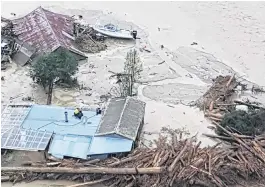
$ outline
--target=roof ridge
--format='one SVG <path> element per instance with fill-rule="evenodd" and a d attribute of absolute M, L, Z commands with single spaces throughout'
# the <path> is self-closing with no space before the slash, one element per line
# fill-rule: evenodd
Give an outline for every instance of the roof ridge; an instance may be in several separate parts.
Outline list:
<path fill-rule="evenodd" d="M 20 17 L 13 19 L 11 19 L 11 21 L 15 21 L 23 18 L 31 14 L 37 10 L 38 9 L 43 8 L 40 6 L 30 12 L 24 15 L 20 15 Z"/>
<path fill-rule="evenodd" d="M 116 127 L 115 128 L 115 132 L 119 133 L 118 128 L 120 127 L 120 123 L 123 115 L 126 107 L 128 103 L 129 98 L 128 97 L 124 98 L 126 99 L 124 105 L 123 109 L 120 116 L 119 120 Z"/>
<path fill-rule="evenodd" d="M 48 23 L 49 27 L 51 30 L 56 39 L 58 46 L 56 46 L 56 50 L 60 45 L 61 47 L 61 44 L 57 37 L 57 36 L 54 31 L 51 25 L 49 20 L 46 15 L 45 9 L 40 6 L 41 7 L 39 7 L 35 10 L 40 9 L 43 14 L 45 19 Z"/>

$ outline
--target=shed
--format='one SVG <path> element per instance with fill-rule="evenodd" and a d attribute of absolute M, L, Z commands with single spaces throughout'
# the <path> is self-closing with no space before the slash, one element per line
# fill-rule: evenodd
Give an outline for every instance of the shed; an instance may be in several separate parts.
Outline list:
<path fill-rule="evenodd" d="M 139 130 L 144 121 L 145 103 L 131 97 L 125 98 L 114 98 L 109 100 L 107 108 L 103 116 L 90 109 L 82 109 L 84 115 L 81 120 L 73 117 L 74 108 L 61 107 L 57 106 L 37 105 L 9 105 L 3 110 L 1 118 L 1 136 L 2 142 L 1 147 L 6 149 L 27 150 L 31 151 L 44 150 L 50 144 L 48 152 L 54 156 L 59 158 L 68 157 L 72 157 L 84 159 L 88 158 L 105 158 L 112 155 L 123 154 L 130 153 L 139 134 Z"/>
<path fill-rule="evenodd" d="M 47 10 L 41 7 L 39 7 L 21 18 L 16 19 L 12 20 L 14 33 L 17 35 L 19 40 L 23 42 L 27 43 L 36 49 L 36 53 L 40 54 L 53 52 L 59 48 L 65 48 L 69 50 L 78 60 L 82 60 L 87 58 L 85 54 L 80 51 L 75 47 L 72 35 L 73 31 L 73 25 L 74 19 L 68 16 L 56 13 Z"/>
<path fill-rule="evenodd" d="M 51 145 L 50 145 L 48 153 L 58 158 L 70 157 L 85 159 L 87 158 L 88 152 L 92 138 L 88 136 L 83 136 L 67 134 L 65 135 L 59 134 L 55 134 L 53 137 Z"/>
<path fill-rule="evenodd" d="M 126 138 L 121 137 L 117 136 L 106 135 L 104 136 L 95 136 L 92 141 L 91 145 L 88 152 L 88 156 L 93 157 L 100 155 L 105 155 L 106 158 L 108 155 L 108 154 L 127 153 L 131 151 L 132 150 L 133 142 L 133 141 Z"/>
<path fill-rule="evenodd" d="M 97 130 L 96 135 L 97 136 L 116 134 L 134 141 L 136 140 L 140 128 L 143 124 L 144 122 L 145 106 L 145 102 L 135 99 L 131 97 L 126 97 L 128 98 L 112 98 L 109 102 L 105 112 Z"/>
<path fill-rule="evenodd" d="M 17 39 L 15 39 L 14 50 L 16 51 L 13 56 L 13 60 L 18 64 L 22 66 L 23 66 L 28 62 L 31 60 L 34 55 L 36 51 L 36 49 L 27 43 L 25 42 L 23 42 Z"/>

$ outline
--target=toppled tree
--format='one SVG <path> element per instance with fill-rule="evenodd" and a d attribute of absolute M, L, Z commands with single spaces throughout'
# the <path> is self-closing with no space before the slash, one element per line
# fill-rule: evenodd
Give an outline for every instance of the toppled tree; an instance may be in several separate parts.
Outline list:
<path fill-rule="evenodd" d="M 263 110 L 256 110 L 248 112 L 240 110 L 238 111 L 232 111 L 231 113 L 227 113 L 222 120 L 220 124 L 223 127 L 230 130 L 231 129 L 232 131 L 239 132 L 245 135 L 251 135 L 249 136 L 259 135 L 265 132 L 265 111 Z M 223 134 L 223 131 L 219 128 L 217 128 L 217 133 L 221 135 Z"/>
<path fill-rule="evenodd" d="M 74 82 L 72 76 L 77 72 L 78 68 L 78 63 L 76 59 L 74 57 L 68 50 L 61 48 L 60 48 L 56 50 L 56 51 L 46 55 L 45 55 L 39 58 L 37 62 L 33 64 L 31 68 L 30 73 L 31 78 L 39 84 L 44 88 L 44 90 L 48 89 L 48 97 L 47 104 L 51 104 L 51 99 L 52 95 L 53 85 L 60 82 L 67 83 L 72 83 Z"/>
<path fill-rule="evenodd" d="M 132 50 L 131 50 L 127 53 L 126 60 L 124 64 L 124 72 L 115 74 L 114 76 L 116 76 L 118 81 L 116 82 L 119 84 L 120 90 L 119 88 L 120 95 L 118 96 L 124 96 L 122 97 L 130 96 L 134 95 L 133 91 L 134 85 L 139 78 L 140 78 L 140 74 L 142 71 L 143 70 L 142 63 L 139 56 L 138 52 L 134 49 Z"/>

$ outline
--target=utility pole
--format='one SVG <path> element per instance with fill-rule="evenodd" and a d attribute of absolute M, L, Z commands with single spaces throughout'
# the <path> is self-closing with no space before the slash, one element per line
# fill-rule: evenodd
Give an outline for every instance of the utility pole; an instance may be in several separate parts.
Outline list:
<path fill-rule="evenodd" d="M 110 76 L 113 77 L 117 77 L 118 81 L 119 84 L 123 84 L 123 86 L 120 85 L 120 88 L 121 96 L 125 96 L 127 95 L 132 96 L 133 94 L 133 78 L 132 74 L 121 73 L 117 73 L 117 74 Z M 128 82 L 124 81 L 124 79 L 121 79 L 124 77 L 128 79 Z M 129 84 L 125 86 L 125 88 L 124 87 L 125 83 L 126 85 L 127 83 Z M 123 89 L 126 89 L 126 91 L 125 95 L 124 92 L 125 90 Z"/>

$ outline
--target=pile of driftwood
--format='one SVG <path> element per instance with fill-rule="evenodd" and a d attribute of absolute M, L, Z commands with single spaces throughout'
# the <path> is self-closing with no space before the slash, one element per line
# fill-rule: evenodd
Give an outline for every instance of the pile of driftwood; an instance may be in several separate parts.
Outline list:
<path fill-rule="evenodd" d="M 93 28 L 89 27 L 87 27 L 80 33 L 78 35 L 75 40 L 75 42 L 77 45 L 78 49 L 84 52 L 90 53 L 94 53 L 102 51 L 106 49 L 108 47 L 102 42 L 97 41 L 96 35 L 97 33 Z"/>
<path fill-rule="evenodd" d="M 209 89 L 197 102 L 197 106 L 203 110 L 206 117 L 207 117 L 215 124 L 220 122 L 223 118 L 226 113 L 230 112 L 235 110 L 237 104 L 238 105 L 244 105 L 250 107 L 248 108 L 257 109 L 265 109 L 265 108 L 256 104 L 253 104 L 249 102 L 245 102 L 237 100 L 236 99 L 237 95 L 238 96 L 236 92 L 238 91 L 238 92 L 242 91 L 242 90 L 245 85 L 242 85 L 235 77 L 235 75 L 231 76 L 230 75 L 226 76 L 222 76 L 220 75 L 215 79 L 213 84 Z M 241 89 L 241 90 L 236 89 L 239 85 Z M 255 87 L 252 87 L 252 91 L 253 89 Z"/>
<path fill-rule="evenodd" d="M 205 111 L 211 111 L 214 109 L 218 109 L 222 111 L 224 110 L 225 112 L 226 108 L 219 107 L 225 104 L 230 104 L 232 100 L 236 88 L 239 84 L 236 80 L 235 76 L 229 76 L 231 75 L 226 76 L 222 76 L 220 75 L 213 80 L 214 82 L 213 84 L 207 92 L 197 101 L 197 105 L 202 109 Z"/>
<path fill-rule="evenodd" d="M 95 41 L 90 35 L 85 35 L 81 34 L 83 35 L 78 36 L 75 41 L 78 47 L 78 49 L 82 51 L 83 52 L 92 53 L 96 53 L 102 51 L 106 49 L 106 45 L 104 43 Z"/>
<path fill-rule="evenodd" d="M 87 186 L 93 184 L 104 182 L 106 186 L 123 186 L 127 187 L 138 186 L 144 186 L 148 187 L 155 186 L 161 187 L 166 186 L 213 186 L 223 187 L 240 183 L 250 180 L 257 180 L 265 177 L 265 137 L 250 137 L 232 133 L 221 127 L 226 134 L 226 140 L 231 143 L 224 147 L 219 144 L 213 147 L 200 148 L 200 142 L 196 142 L 196 138 L 182 139 L 181 135 L 173 132 L 170 136 L 161 136 L 156 142 L 156 148 L 136 148 L 133 153 L 122 159 L 114 158 L 110 158 L 102 161 L 98 160 L 93 160 L 85 162 L 79 162 L 72 160 L 56 161 L 45 163 L 28 163 L 28 166 L 18 167 L 1 167 L 2 175 L 9 177 L 9 180 L 14 181 L 44 179 L 64 179 L 82 181 L 80 184 L 73 185 L 70 187 Z"/>

